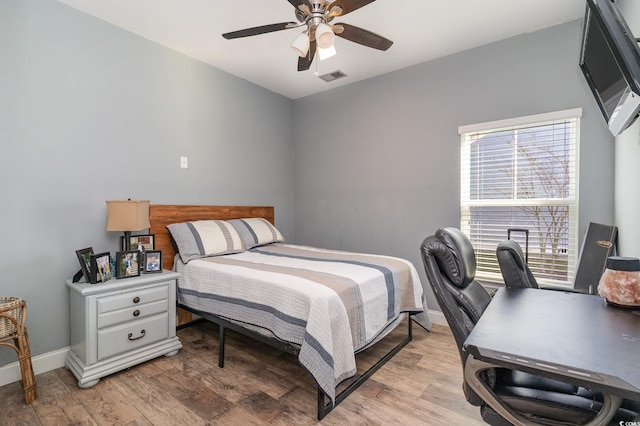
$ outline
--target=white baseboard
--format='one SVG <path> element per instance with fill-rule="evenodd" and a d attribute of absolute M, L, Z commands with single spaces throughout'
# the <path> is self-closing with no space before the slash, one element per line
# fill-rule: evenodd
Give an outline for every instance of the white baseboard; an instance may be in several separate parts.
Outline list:
<path fill-rule="evenodd" d="M 432 323 L 435 324 L 439 325 L 446 326 L 448 327 L 448 323 L 443 313 L 439 311 L 429 310 L 429 315 Z"/>
<path fill-rule="evenodd" d="M 70 348 L 66 347 L 61 349 L 33 357 L 32 358 L 32 363 L 35 375 L 41 374 L 64 366 L 66 356 Z M 21 375 L 19 363 L 17 361 L 0 368 L 0 386 L 2 386 L 21 380 Z"/>
<path fill-rule="evenodd" d="M 67 353 L 71 348 L 67 347 L 37 356 L 32 357 L 32 364 L 36 375 L 50 371 L 64 366 Z M 14 362 L 0 368 L 0 387 L 21 380 L 20 366 L 18 362 Z M 439 311 L 429 310 L 429 315 L 433 324 L 449 326 L 443 314 Z"/>

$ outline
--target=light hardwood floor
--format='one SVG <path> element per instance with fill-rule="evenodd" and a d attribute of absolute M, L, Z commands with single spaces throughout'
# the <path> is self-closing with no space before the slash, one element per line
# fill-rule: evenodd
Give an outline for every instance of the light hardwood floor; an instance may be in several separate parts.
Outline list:
<path fill-rule="evenodd" d="M 316 387 L 311 377 L 297 362 L 296 357 L 228 331 L 225 366 L 222 370 L 217 367 L 218 327 L 209 323 L 203 323 L 177 332 L 184 346 L 174 357 L 162 357 L 104 378 L 93 388 L 79 389 L 73 376 L 65 367 L 36 376 L 40 398 L 28 406 L 24 404 L 20 382 L 0 387 L 0 425 L 253 425 L 266 424 L 289 425 L 310 425 L 319 423 L 316 419 Z M 415 325 L 413 341 L 321 421 L 323 425 L 482 425 L 479 409 L 468 404 L 461 389 L 462 375 L 458 353 L 449 328 L 435 325 L 430 333 Z M 366 366 L 386 351 L 407 328 L 400 326 L 392 335 L 358 356 L 358 367 Z"/>

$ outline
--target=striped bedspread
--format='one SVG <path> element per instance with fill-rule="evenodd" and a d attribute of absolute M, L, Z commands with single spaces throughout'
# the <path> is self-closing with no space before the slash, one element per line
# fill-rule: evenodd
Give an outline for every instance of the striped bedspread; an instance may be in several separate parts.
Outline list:
<path fill-rule="evenodd" d="M 333 401 L 338 383 L 356 374 L 355 353 L 365 348 L 393 329 L 400 314 L 420 312 L 413 318 L 427 330 L 431 327 L 421 283 L 414 266 L 408 261 L 393 257 L 344 252 L 283 244 L 272 244 L 236 254 L 192 260 L 186 265 L 177 260 L 175 269 L 182 274 L 178 281 L 178 301 L 187 306 L 225 318 L 267 329 L 277 338 L 300 346 L 299 361 L 310 373 L 324 393 Z"/>

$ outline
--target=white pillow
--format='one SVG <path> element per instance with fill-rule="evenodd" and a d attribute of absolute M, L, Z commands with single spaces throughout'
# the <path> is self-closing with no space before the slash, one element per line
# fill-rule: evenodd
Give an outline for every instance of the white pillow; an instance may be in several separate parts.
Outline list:
<path fill-rule="evenodd" d="M 232 225 L 225 221 L 219 220 L 203 220 L 201 221 L 185 222 L 168 225 L 167 227 L 177 246 L 182 261 L 186 263 L 190 260 L 205 257 L 242 252 L 244 248 L 241 237 Z"/>
<path fill-rule="evenodd" d="M 270 222 L 263 218 L 246 218 L 242 219 L 234 219 L 228 221 L 236 230 L 242 239 L 245 248 L 248 250 L 254 247 L 276 242 L 283 242 L 284 240 L 282 235 Z"/>

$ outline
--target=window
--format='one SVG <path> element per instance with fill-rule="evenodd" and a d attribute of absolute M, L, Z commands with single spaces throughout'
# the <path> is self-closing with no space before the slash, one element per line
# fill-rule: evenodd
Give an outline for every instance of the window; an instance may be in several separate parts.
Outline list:
<path fill-rule="evenodd" d="M 460 127 L 461 141 L 461 229 L 470 239 L 476 251 L 478 279 L 491 282 L 503 282 L 495 254 L 497 244 L 507 238 L 509 228 L 528 229 L 528 263 L 539 284 L 572 285 L 578 253 L 577 235 L 578 221 L 577 182 L 577 156 L 581 108 L 564 111 Z M 513 230 L 511 235 L 526 251 L 527 243 L 524 232 Z"/>

